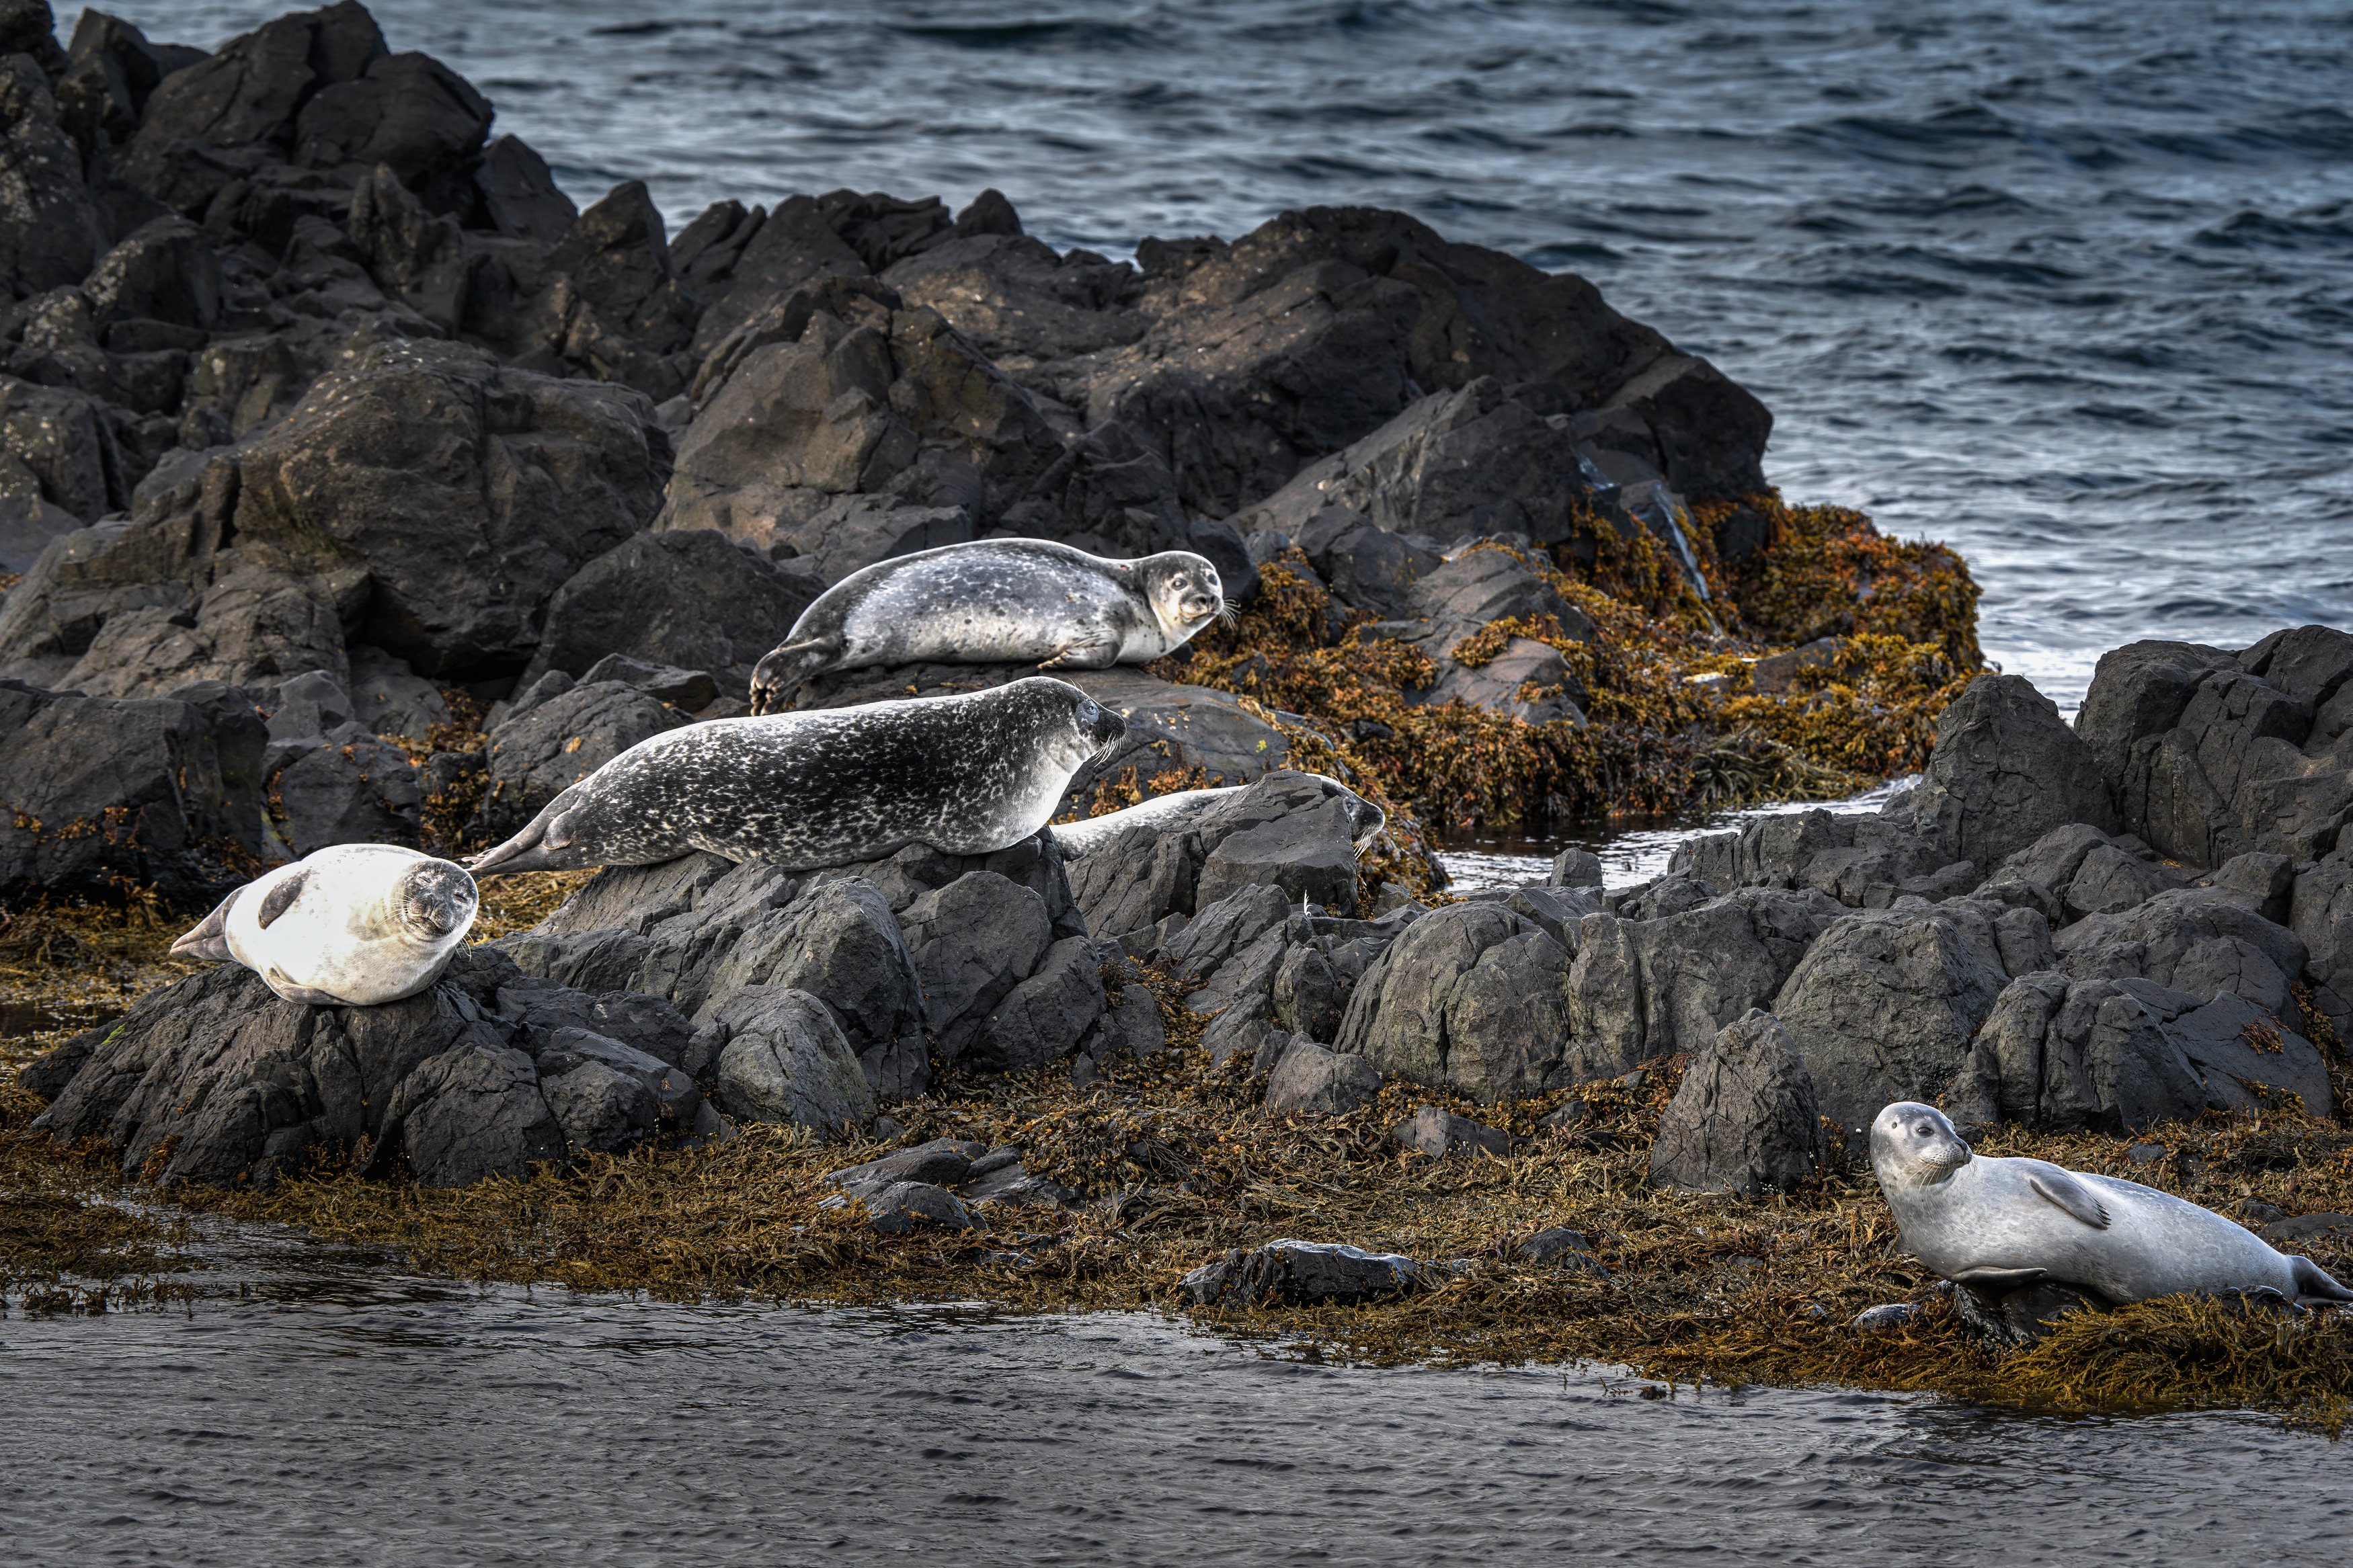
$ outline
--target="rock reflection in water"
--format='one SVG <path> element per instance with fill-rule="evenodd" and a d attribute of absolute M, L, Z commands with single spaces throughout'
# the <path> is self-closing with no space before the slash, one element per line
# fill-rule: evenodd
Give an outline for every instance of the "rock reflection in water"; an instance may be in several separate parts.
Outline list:
<path fill-rule="evenodd" d="M 1765 1391 L 1651 1400 L 1592 1371 L 1361 1371 L 1274 1358 L 1143 1314 L 1012 1321 L 957 1309 L 849 1312 L 652 1302 L 422 1281 L 299 1258 L 259 1276 L 255 1298 L 203 1300 L 189 1312 L 0 1321 L 0 1561 L 47 1565 L 142 1557 L 187 1563 L 913 1562 L 996 1563 L 1326 1561 L 1430 1564 L 1693 1552 L 1723 1562 L 2223 1562 L 2312 1556 L 2305 1543 L 2341 1536 L 2352 1491 L 2334 1447 L 2251 1415 L 2065 1421 L 1989 1414 L 1920 1399 Z"/>

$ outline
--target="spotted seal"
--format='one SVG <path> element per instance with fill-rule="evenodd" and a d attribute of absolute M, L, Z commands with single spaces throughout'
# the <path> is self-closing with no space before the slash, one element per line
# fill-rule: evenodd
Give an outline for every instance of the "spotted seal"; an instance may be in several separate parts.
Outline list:
<path fill-rule="evenodd" d="M 777 711 L 801 682 L 830 670 L 936 660 L 965 662 L 1039 661 L 1040 668 L 1092 669 L 1150 660 L 1176 649 L 1226 609 L 1215 564 L 1192 552 L 1167 552 L 1133 560 L 1108 560 L 1050 540 L 1011 539 L 958 543 L 876 563 L 850 574 L 814 601 L 798 617 L 781 645 L 759 660 L 751 687 L 754 713 Z"/>
<path fill-rule="evenodd" d="M 284 1000 L 314 1005 L 376 1005 L 415 995 L 433 984 L 470 928 L 478 910 L 478 891 L 469 872 L 455 864 L 389 844 L 351 844 L 331 847 L 269 872 L 228 895 L 204 921 L 174 942 L 172 955 L 243 963 Z"/>
<path fill-rule="evenodd" d="M 702 849 L 738 862 L 761 859 L 799 871 L 881 858 L 917 841 L 953 855 L 984 855 L 1013 845 L 1046 826 L 1076 769 L 1125 733 L 1125 721 L 1064 680 L 1031 677 L 978 692 L 706 722 L 654 736 L 621 753 L 557 796 L 515 837 L 471 862 L 476 874 L 655 863 Z"/>
<path fill-rule="evenodd" d="M 1163 833 L 1187 830 L 1216 807 L 1245 793 L 1249 784 L 1171 792 L 1134 805 L 1077 822 L 1053 825 L 1053 834 L 1067 861 L 1080 859 L 1128 827 L 1144 826 Z M 1325 774 L 1302 774 L 1321 786 L 1324 799 L 1345 801 L 1351 839 L 1360 856 L 1371 847 L 1387 822 L 1382 809 Z"/>
<path fill-rule="evenodd" d="M 2214 1292 L 2269 1289 L 2299 1302 L 2353 1300 L 2348 1291 L 2307 1258 L 2281 1254 L 2243 1227 L 2213 1212 L 2149 1187 L 2031 1159 L 1977 1156 L 1937 1110 L 1914 1101 L 1885 1106 L 1871 1126 L 1873 1166 L 1908 1248 L 1934 1271 L 1959 1284 L 2001 1292 L 2042 1281 L 2089 1288 L 2116 1305 L 2183 1291 Z"/>

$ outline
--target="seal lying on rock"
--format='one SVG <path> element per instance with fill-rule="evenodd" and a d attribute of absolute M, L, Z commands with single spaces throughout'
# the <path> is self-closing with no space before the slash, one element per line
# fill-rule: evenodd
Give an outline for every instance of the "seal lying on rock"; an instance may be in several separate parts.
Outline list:
<path fill-rule="evenodd" d="M 314 1005 L 377 1005 L 416 995 L 434 984 L 475 921 L 478 891 L 469 872 L 455 864 L 389 844 L 349 844 L 328 847 L 269 872 L 233 892 L 170 949 L 172 955 L 243 963 L 285 1001 Z"/>
<path fill-rule="evenodd" d="M 1940 1110 L 1915 1101 L 1884 1107 L 1871 1127 L 1872 1164 L 1907 1247 L 1933 1270 L 1957 1284 L 2002 1292 L 2049 1280 L 2091 1289 L 2117 1305 L 2173 1293 L 2270 1289 L 2301 1303 L 2353 1301 L 2350 1292 L 2308 1258 L 2281 1254 L 2247 1230 L 2218 1214 L 2149 1187 L 2028 1158 L 1977 1157 Z"/>
<path fill-rule="evenodd" d="M 1048 821 L 1077 768 L 1125 733 L 1125 721 L 1065 681 L 1035 676 L 979 692 L 694 724 L 642 741 L 558 795 L 519 834 L 471 862 L 476 874 L 658 863 L 702 849 L 739 862 L 760 859 L 797 871 L 881 858 L 915 841 L 952 855 L 992 854 L 1038 832 Z"/>
<path fill-rule="evenodd" d="M 776 711 L 802 682 L 830 670 L 936 660 L 992 663 L 1039 660 L 1040 668 L 1101 668 L 1159 658 L 1183 644 L 1224 610 L 1220 575 L 1208 558 L 1187 552 L 1167 552 L 1134 560 L 1107 560 L 1060 543 L 1031 538 L 962 542 L 876 563 L 849 575 L 808 605 L 786 637 L 754 668 L 751 698 L 754 714 Z"/>
<path fill-rule="evenodd" d="M 1235 785 L 1174 792 L 1144 801 L 1138 805 L 1077 822 L 1053 825 L 1052 832 L 1066 859 L 1077 860 L 1130 826 L 1145 826 L 1161 832 L 1185 831 L 1218 806 L 1240 795 L 1250 786 Z M 1387 822 L 1382 809 L 1336 781 L 1322 774 L 1306 774 L 1323 787 L 1324 798 L 1347 801 L 1351 837 L 1359 854 L 1369 848 Z"/>

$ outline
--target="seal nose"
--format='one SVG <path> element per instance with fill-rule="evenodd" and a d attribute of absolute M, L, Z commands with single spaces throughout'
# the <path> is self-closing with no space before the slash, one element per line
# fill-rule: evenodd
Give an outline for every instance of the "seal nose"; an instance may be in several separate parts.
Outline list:
<path fill-rule="evenodd" d="M 1124 737 L 1127 730 L 1126 721 L 1117 712 L 1090 700 L 1078 716 L 1081 730 L 1092 741 L 1098 750 Z"/>

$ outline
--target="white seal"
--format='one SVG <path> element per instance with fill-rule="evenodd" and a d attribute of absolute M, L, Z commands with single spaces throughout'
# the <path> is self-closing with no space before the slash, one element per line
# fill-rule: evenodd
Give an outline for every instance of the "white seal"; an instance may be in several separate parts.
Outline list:
<path fill-rule="evenodd" d="M 754 714 L 777 710 L 803 682 L 830 670 L 919 662 L 1038 662 L 1040 668 L 1092 669 L 1148 661 L 1173 651 L 1224 611 L 1221 580 L 1208 559 L 1188 552 L 1168 552 L 1133 560 L 1104 559 L 1059 542 L 1031 539 L 969 542 L 878 562 L 851 574 L 808 605 L 786 637 L 756 667 L 751 689 Z"/>
<path fill-rule="evenodd" d="M 2353 1295 L 2308 1258 L 2281 1254 L 2241 1226 L 2203 1207 L 2147 1186 L 2031 1159 L 1977 1156 L 1941 1111 L 1922 1103 L 1898 1102 L 1883 1109 L 1871 1128 L 1873 1166 L 1908 1248 L 1934 1271 L 1955 1283 L 2001 1291 L 2048 1280 L 2087 1288 L 2116 1305 L 2174 1293 L 2268 1289 L 2304 1304 L 2353 1300 Z"/>
<path fill-rule="evenodd" d="M 413 996 L 433 984 L 472 925 L 478 910 L 478 891 L 469 872 L 455 864 L 389 844 L 350 844 L 322 848 L 301 860 L 277 868 L 235 891 L 169 950 L 174 955 L 241 963 L 256 972 L 274 993 L 287 1001 L 316 1005 L 376 1005 Z"/>
<path fill-rule="evenodd" d="M 1038 832 L 1050 819 L 1072 775 L 1092 755 L 1125 734 L 1125 721 L 1064 680 L 1031 677 L 977 692 L 698 723 L 642 741 L 561 793 L 515 837 L 472 862 L 476 873 L 658 863 L 701 849 L 739 862 L 759 859 L 800 871 L 880 858 L 918 841 L 952 855 L 992 854 Z"/>

